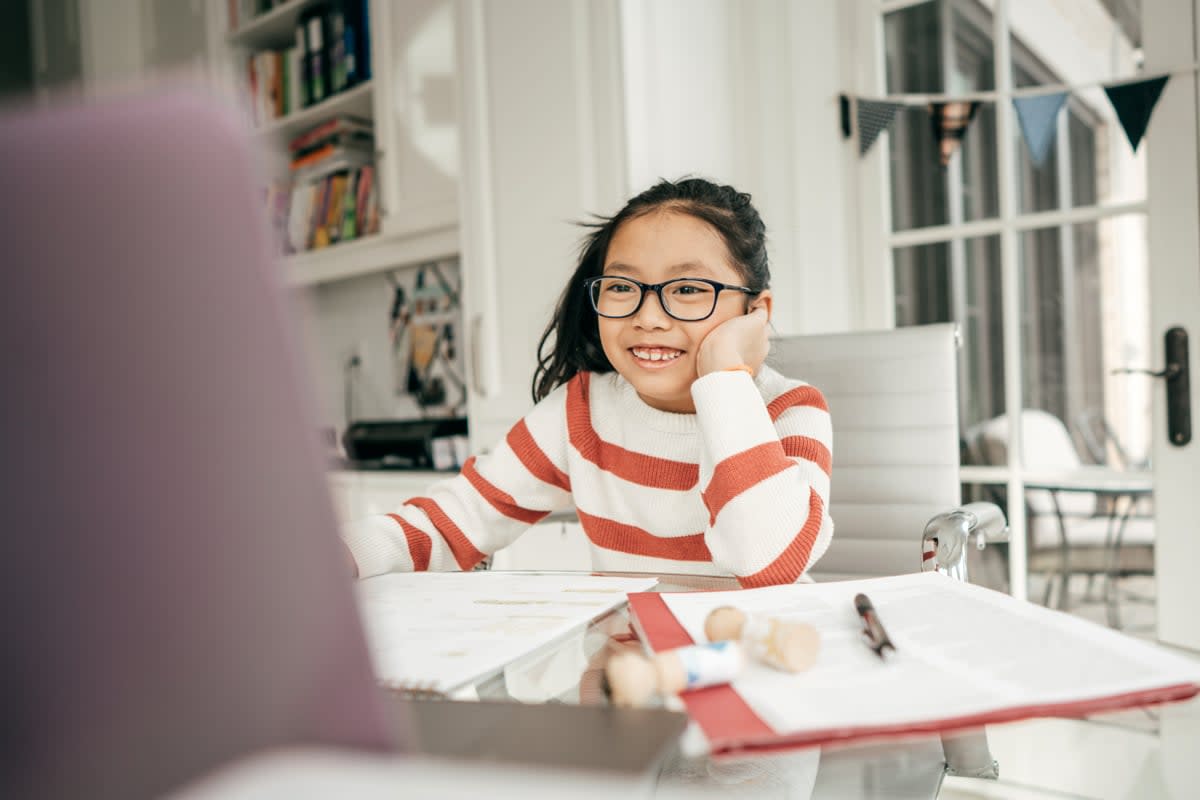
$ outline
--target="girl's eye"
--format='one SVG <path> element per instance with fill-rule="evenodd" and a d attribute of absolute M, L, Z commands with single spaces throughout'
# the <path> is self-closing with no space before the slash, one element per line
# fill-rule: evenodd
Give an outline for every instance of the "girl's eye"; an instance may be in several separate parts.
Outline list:
<path fill-rule="evenodd" d="M 630 284 L 622 282 L 609 282 L 606 291 L 613 293 L 627 293 L 634 290 L 634 286 Z"/>
<path fill-rule="evenodd" d="M 699 282 L 679 283 L 672 287 L 671 293 L 678 296 L 694 296 L 700 294 L 710 293 L 712 290 L 710 286 Z"/>

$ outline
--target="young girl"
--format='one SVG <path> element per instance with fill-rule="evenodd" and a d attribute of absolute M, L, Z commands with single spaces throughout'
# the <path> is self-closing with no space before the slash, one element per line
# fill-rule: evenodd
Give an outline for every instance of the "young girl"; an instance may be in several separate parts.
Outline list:
<path fill-rule="evenodd" d="M 435 484 L 427 496 L 409 499 L 395 513 L 352 524 L 343 533 L 356 575 L 365 577 L 389 571 L 469 569 L 554 510 L 574 507 L 591 547 L 595 570 L 734 575 L 746 587 L 795 582 L 823 554 L 833 534 L 828 508 L 832 427 L 824 398 L 816 388 L 785 378 L 764 364 L 772 303 L 763 224 L 748 195 L 701 179 L 661 182 L 631 200 L 618 214 L 595 225 L 541 341 L 533 389 L 536 405 L 489 454 L 469 459 L 458 476 Z"/>

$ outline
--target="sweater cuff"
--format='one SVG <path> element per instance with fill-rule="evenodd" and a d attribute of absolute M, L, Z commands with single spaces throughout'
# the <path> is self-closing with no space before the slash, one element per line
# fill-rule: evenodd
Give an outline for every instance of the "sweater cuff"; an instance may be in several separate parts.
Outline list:
<path fill-rule="evenodd" d="M 771 420 L 762 396 L 753 378 L 746 372 L 738 370 L 712 372 L 694 381 L 691 389 L 702 437 L 715 464 L 750 447 L 772 441 L 778 441 L 778 435 Z"/>
<path fill-rule="evenodd" d="M 401 528 L 396 521 L 387 516 L 373 516 L 345 524 L 341 530 L 341 537 L 356 562 L 360 579 L 389 572 L 413 570 L 406 543 L 402 545 L 399 540 L 404 538 Z"/>

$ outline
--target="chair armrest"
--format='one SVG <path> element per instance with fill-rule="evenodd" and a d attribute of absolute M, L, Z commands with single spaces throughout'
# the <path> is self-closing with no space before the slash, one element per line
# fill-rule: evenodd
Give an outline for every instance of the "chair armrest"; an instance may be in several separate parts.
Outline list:
<path fill-rule="evenodd" d="M 940 513 L 927 522 L 922 539 L 922 571 L 939 571 L 963 581 L 967 581 L 967 546 L 972 536 L 976 537 L 976 549 L 983 549 L 988 542 L 1007 542 L 1011 535 L 1003 512 L 996 504 L 985 502 L 975 502 Z"/>
<path fill-rule="evenodd" d="M 967 580 L 967 546 L 972 536 L 976 536 L 976 548 L 981 549 L 989 542 L 1007 542 L 1011 536 L 1003 511 L 995 503 L 975 502 L 938 514 L 927 523 L 922 540 L 922 570 L 942 572 L 963 581 Z M 947 774 L 996 780 L 999 776 L 999 764 L 991 755 L 985 728 L 943 734 L 941 738 L 947 767 Z"/>

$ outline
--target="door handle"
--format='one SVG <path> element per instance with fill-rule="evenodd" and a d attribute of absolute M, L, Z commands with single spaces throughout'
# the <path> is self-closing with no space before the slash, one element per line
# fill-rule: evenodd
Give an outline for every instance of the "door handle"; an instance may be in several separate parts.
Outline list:
<path fill-rule="evenodd" d="M 1188 337 L 1186 330 L 1178 325 L 1167 330 L 1164 336 L 1165 368 L 1158 371 L 1143 368 L 1121 368 L 1113 370 L 1112 374 L 1141 374 L 1165 379 L 1167 394 L 1167 421 L 1169 441 L 1176 446 L 1185 446 L 1191 439 L 1190 388 Z"/>

